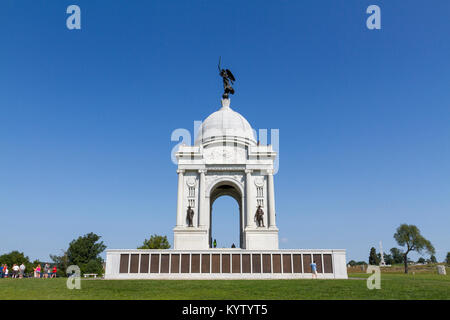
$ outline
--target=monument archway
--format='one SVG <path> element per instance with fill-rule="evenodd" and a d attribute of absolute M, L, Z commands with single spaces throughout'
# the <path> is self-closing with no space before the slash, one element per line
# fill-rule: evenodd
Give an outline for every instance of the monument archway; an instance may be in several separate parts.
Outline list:
<path fill-rule="evenodd" d="M 213 248 L 213 217 L 214 212 L 213 209 L 214 202 L 219 198 L 223 196 L 228 196 L 232 198 L 237 202 L 238 206 L 238 215 L 233 216 L 233 219 L 238 219 L 239 227 L 239 243 L 235 245 L 243 249 L 243 210 L 244 196 L 239 185 L 234 182 L 229 180 L 224 179 L 214 184 L 209 193 L 209 209 L 210 214 L 209 237 L 209 247 Z"/>
<path fill-rule="evenodd" d="M 221 108 L 205 119 L 199 129 L 193 146 L 181 145 L 176 153 L 178 164 L 178 171 L 177 222 L 174 231 L 174 248 L 178 250 L 205 250 L 213 247 L 212 229 L 213 205 L 215 200 L 224 195 L 232 197 L 238 203 L 239 211 L 239 243 L 234 244 L 242 249 L 259 250 L 267 249 L 274 250 L 278 249 L 278 229 L 276 225 L 274 182 L 274 163 L 276 154 L 271 145 L 264 145 L 258 144 L 255 138 L 254 131 L 248 122 L 242 115 L 231 109 L 229 99 L 223 99 Z"/>

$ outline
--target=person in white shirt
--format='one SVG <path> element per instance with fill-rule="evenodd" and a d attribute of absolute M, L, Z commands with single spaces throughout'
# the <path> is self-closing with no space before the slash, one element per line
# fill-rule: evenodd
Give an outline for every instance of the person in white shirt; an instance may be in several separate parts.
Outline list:
<path fill-rule="evenodd" d="M 13 273 L 12 278 L 17 278 L 18 276 L 19 270 L 19 266 L 16 264 L 14 264 L 12 268 Z"/>
<path fill-rule="evenodd" d="M 24 264 L 22 263 L 19 268 L 20 274 L 20 276 L 18 277 L 23 278 L 24 274 L 26 268 Z"/>

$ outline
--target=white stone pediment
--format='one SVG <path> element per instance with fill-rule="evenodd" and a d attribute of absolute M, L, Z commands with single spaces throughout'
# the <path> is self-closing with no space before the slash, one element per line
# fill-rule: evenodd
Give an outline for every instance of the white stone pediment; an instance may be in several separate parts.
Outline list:
<path fill-rule="evenodd" d="M 244 164 L 246 161 L 246 153 L 245 149 L 241 146 L 211 146 L 204 149 L 203 158 L 206 164 L 235 164 L 240 163 Z"/>

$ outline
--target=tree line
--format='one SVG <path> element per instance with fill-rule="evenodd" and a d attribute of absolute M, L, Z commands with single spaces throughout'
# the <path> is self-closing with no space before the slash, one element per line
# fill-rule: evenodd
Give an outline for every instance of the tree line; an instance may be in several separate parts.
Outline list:
<path fill-rule="evenodd" d="M 107 248 L 103 241 L 100 241 L 101 236 L 91 232 L 72 240 L 69 244 L 67 249 L 63 250 L 59 255 L 49 255 L 50 258 L 57 267 L 57 275 L 61 277 L 66 276 L 67 268 L 71 265 L 77 265 L 80 269 L 82 275 L 88 273 L 94 273 L 100 275 L 104 274 L 104 261 L 100 255 Z M 33 268 L 40 264 L 42 265 L 48 261 L 44 261 L 36 260 L 32 261 L 22 252 L 15 250 L 0 256 L 0 263 L 10 266 L 15 264 L 19 265 L 23 263 L 25 265 L 27 273 L 32 272 Z M 138 249 L 169 249 L 170 245 L 166 236 L 161 236 L 154 234 L 149 239 L 145 239 L 143 243 Z"/>
<path fill-rule="evenodd" d="M 408 264 L 414 262 L 407 257 L 410 252 L 416 252 L 420 254 L 429 254 L 430 258 L 426 260 L 422 257 L 418 259 L 417 263 L 437 263 L 437 260 L 435 256 L 435 249 L 431 242 L 424 237 L 422 235 L 418 227 L 414 225 L 401 224 L 397 229 L 393 236 L 399 246 L 405 247 L 403 250 L 395 247 L 390 249 L 390 253 L 384 253 L 383 255 L 385 263 L 389 265 L 398 264 L 403 264 L 404 266 L 405 273 L 408 273 Z M 370 250 L 368 262 L 369 265 L 379 265 L 381 261 L 381 254 L 376 252 L 376 250 L 373 246 Z M 348 265 L 353 266 L 367 264 L 363 261 L 358 262 L 351 260 Z M 444 262 L 450 265 L 450 252 L 448 252 Z"/>

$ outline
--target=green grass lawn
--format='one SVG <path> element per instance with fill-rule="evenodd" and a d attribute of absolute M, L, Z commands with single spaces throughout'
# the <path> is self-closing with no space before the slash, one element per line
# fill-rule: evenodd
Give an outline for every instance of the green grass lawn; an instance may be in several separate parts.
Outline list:
<path fill-rule="evenodd" d="M 382 274 L 381 290 L 367 290 L 366 283 L 367 274 L 356 273 L 348 275 L 353 279 L 345 280 L 203 280 L 102 280 L 81 280 L 81 290 L 70 290 L 66 288 L 66 279 L 62 278 L 54 279 L 0 279 L 0 299 L 165 299 L 281 299 L 285 300 L 300 299 L 450 299 L 450 276 L 440 276 L 436 274 Z"/>

